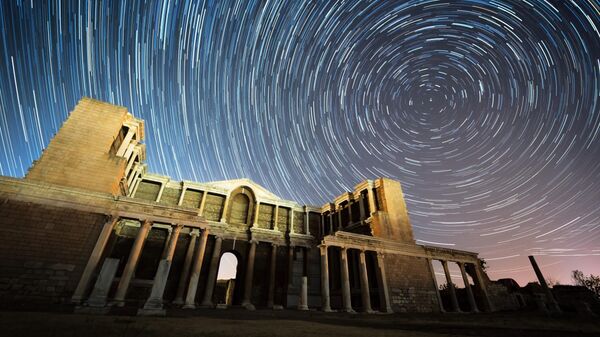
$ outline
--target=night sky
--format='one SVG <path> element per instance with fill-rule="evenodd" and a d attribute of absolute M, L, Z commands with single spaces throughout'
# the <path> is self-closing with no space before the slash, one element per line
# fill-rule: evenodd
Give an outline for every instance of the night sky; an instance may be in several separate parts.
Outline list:
<path fill-rule="evenodd" d="M 569 284 L 571 269 L 600 275 L 600 6 L 597 0 L 515 1 L 248 1 L 147 1 L 55 2 L 2 0 L 0 6 L 0 175 L 22 177 L 83 95 L 125 106 L 137 117 L 145 119 L 149 171 L 198 182 L 248 177 L 284 198 L 320 206 L 365 179 L 387 176 L 402 182 L 417 242 L 477 252 L 488 261 L 491 278 L 513 277 L 522 285 L 535 279 L 526 255 L 535 255 L 546 276 Z"/>

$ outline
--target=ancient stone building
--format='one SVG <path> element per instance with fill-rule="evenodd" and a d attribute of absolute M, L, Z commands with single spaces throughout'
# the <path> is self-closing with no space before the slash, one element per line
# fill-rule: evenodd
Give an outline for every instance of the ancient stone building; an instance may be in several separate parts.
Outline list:
<path fill-rule="evenodd" d="M 169 177 L 148 173 L 145 162 L 144 121 L 135 118 L 121 107 L 85 98 L 80 101 L 42 155 L 32 166 L 24 179 L 0 177 L 0 228 L 3 238 L 0 248 L 0 302 L 7 306 L 71 303 L 80 311 L 102 312 L 121 306 L 137 308 L 140 314 L 164 314 L 165 309 L 179 307 L 185 308 L 242 306 L 248 308 L 286 308 L 373 312 L 494 311 L 494 295 L 488 292 L 489 280 L 482 269 L 476 253 L 415 244 L 400 182 L 384 178 L 363 181 L 323 206 L 302 205 L 279 197 L 248 179 L 207 182 L 173 181 Z M 439 290 L 432 266 L 434 260 L 441 261 L 447 280 L 451 280 L 447 264 L 458 264 L 465 286 L 459 293 L 450 281 L 443 292 Z M 237 262 L 235 279 L 216 282 L 222 256 L 229 252 Z"/>

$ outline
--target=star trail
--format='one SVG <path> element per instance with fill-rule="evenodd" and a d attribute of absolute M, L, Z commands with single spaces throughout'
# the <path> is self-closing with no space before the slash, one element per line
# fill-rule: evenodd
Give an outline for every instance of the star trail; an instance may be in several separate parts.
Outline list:
<path fill-rule="evenodd" d="M 179 179 L 207 181 L 248 177 L 284 198 L 320 206 L 363 180 L 382 176 L 401 180 L 417 242 L 479 252 L 488 262 L 491 278 L 512 277 L 522 284 L 535 279 L 526 255 L 536 255 L 545 274 L 566 284 L 572 269 L 600 275 L 600 5 L 596 0 L 450 1 L 125 1 L 73 1 L 55 2 L 6 0 L 0 6 L 0 175 L 22 177 L 83 95 L 125 106 L 137 117 L 145 119 L 149 171 Z"/>

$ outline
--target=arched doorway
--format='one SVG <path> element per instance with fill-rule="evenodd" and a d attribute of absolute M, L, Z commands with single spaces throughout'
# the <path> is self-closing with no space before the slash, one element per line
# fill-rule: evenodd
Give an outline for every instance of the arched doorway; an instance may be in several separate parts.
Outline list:
<path fill-rule="evenodd" d="M 215 300 L 218 307 L 230 307 L 234 302 L 234 292 L 236 285 L 238 275 L 239 263 L 239 257 L 233 252 L 225 252 L 221 257 L 219 265 L 216 285 L 215 294 Z"/>

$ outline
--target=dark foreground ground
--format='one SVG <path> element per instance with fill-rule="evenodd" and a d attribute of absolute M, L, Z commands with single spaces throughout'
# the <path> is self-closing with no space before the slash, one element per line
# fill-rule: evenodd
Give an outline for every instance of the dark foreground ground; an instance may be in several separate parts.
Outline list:
<path fill-rule="evenodd" d="M 550 317 L 533 313 L 458 314 L 408 314 L 374 315 L 335 313 L 326 314 L 314 311 L 304 312 L 290 310 L 278 311 L 259 310 L 251 312 L 240 309 L 220 310 L 170 311 L 168 317 L 138 317 L 129 315 L 105 316 L 50 312 L 0 311 L 0 336 L 45 336 L 70 337 L 123 336 L 156 337 L 175 336 L 179 337 L 206 336 L 216 337 L 223 336 L 310 336 L 331 337 L 354 336 L 368 337 L 375 336 L 403 336 L 426 337 L 457 336 L 540 337 L 569 336 L 575 337 L 600 336 L 600 319 L 565 315 L 558 317 Z"/>

